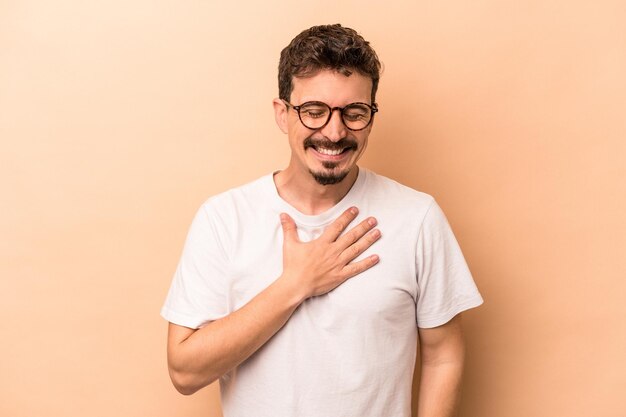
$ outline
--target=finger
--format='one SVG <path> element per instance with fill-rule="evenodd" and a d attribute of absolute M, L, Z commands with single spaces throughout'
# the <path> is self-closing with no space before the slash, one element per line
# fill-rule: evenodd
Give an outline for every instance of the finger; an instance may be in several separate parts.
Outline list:
<path fill-rule="evenodd" d="M 347 264 L 356 258 L 360 255 L 377 241 L 381 236 L 380 230 L 375 229 L 361 237 L 358 241 L 343 250 L 343 251 L 339 256 L 339 260 L 345 264 Z"/>
<path fill-rule="evenodd" d="M 375 218 L 371 217 L 364 220 L 357 225 L 342 236 L 337 239 L 337 243 L 339 247 L 343 250 L 347 248 L 356 242 L 375 226 L 376 226 L 377 222 Z"/>
<path fill-rule="evenodd" d="M 378 255 L 371 255 L 364 259 L 357 262 L 354 262 L 347 265 L 342 269 L 342 273 L 345 279 L 348 279 L 357 275 L 376 265 L 380 259 Z"/>
<path fill-rule="evenodd" d="M 284 237 L 284 241 L 299 241 L 297 231 L 297 227 L 295 222 L 289 215 L 285 213 L 280 213 L 280 219 Z"/>
<path fill-rule="evenodd" d="M 358 209 L 355 207 L 351 207 L 345 211 L 330 225 L 326 228 L 320 237 L 328 240 L 334 242 L 354 219 L 355 219 L 358 214 Z"/>

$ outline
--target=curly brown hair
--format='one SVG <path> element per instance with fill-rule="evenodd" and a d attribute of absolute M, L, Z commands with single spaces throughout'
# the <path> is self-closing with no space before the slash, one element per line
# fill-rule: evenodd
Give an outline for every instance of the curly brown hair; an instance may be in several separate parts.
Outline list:
<path fill-rule="evenodd" d="M 278 76 L 279 90 L 279 98 L 289 101 L 293 87 L 292 81 L 294 77 L 305 77 L 314 75 L 321 70 L 328 69 L 337 71 L 344 75 L 349 76 L 355 71 L 372 79 L 372 88 L 371 99 L 374 104 L 379 81 L 381 65 L 375 51 L 366 40 L 353 29 L 334 24 L 314 26 L 301 32 L 281 51 Z"/>

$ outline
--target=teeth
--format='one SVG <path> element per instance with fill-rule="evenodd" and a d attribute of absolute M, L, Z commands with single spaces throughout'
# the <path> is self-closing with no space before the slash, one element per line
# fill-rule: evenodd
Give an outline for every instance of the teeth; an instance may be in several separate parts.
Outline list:
<path fill-rule="evenodd" d="M 332 156 L 341 154 L 343 151 L 343 149 L 339 149 L 333 150 L 325 148 L 317 147 L 316 146 L 316 151 L 322 154 L 328 155 L 332 155 Z"/>

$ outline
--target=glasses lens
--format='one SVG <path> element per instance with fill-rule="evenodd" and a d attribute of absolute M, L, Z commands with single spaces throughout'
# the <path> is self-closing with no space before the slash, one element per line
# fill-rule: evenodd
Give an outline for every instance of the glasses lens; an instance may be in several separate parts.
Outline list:
<path fill-rule="evenodd" d="M 312 129 L 316 129 L 321 127 L 327 122 L 330 112 L 330 108 L 326 104 L 318 102 L 309 102 L 304 104 L 300 107 L 299 114 L 301 120 L 303 124 L 307 127 Z"/>
<path fill-rule="evenodd" d="M 348 128 L 355 130 L 359 130 L 365 128 L 369 124 L 372 114 L 371 108 L 363 104 L 359 103 L 354 103 L 349 105 L 344 109 L 343 114 L 343 118 L 344 122 Z"/>

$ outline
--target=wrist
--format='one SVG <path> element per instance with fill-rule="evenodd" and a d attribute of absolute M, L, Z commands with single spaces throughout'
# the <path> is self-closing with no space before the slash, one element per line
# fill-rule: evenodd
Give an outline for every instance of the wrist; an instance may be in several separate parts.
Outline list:
<path fill-rule="evenodd" d="M 281 291 L 283 291 L 290 304 L 291 304 L 295 307 L 299 306 L 303 302 L 311 296 L 310 294 L 293 276 L 283 273 L 275 282 L 276 285 L 280 287 Z"/>

